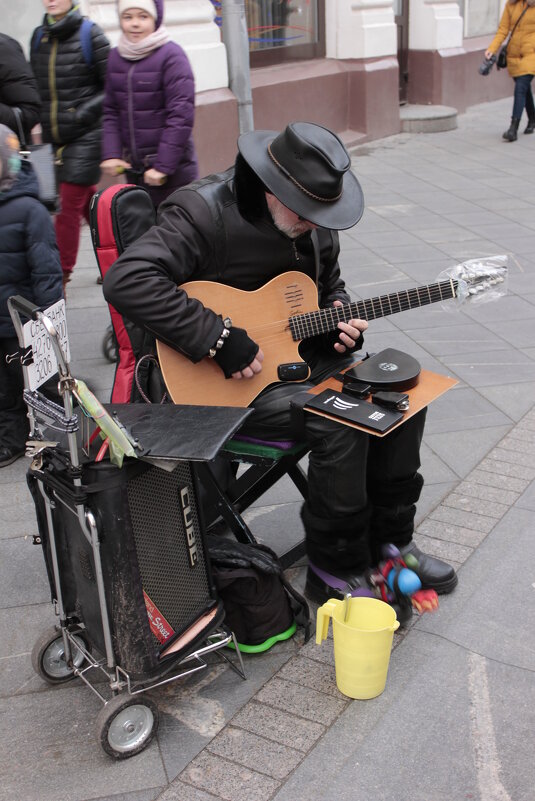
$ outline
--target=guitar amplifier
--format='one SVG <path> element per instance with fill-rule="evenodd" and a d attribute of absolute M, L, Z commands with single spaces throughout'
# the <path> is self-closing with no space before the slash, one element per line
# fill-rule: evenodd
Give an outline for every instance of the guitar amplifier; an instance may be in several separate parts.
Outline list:
<path fill-rule="evenodd" d="M 82 470 L 82 491 L 72 486 L 68 470 L 58 465 L 52 455 L 37 475 L 29 471 L 28 480 L 37 508 L 39 526 L 53 597 L 56 593 L 50 567 L 50 539 L 43 510 L 44 500 L 36 485 L 40 480 L 53 503 L 52 515 L 64 604 L 69 617 L 84 624 L 91 643 L 100 653 L 105 653 L 104 630 L 96 583 L 97 568 L 92 547 L 81 527 L 73 502 L 77 495 L 96 519 L 106 601 L 115 659 L 134 679 L 150 678 L 166 669 L 171 659 L 176 659 L 178 646 L 185 640 L 189 645 L 221 622 L 223 613 L 212 583 L 198 504 L 198 487 L 194 468 L 190 462 L 180 461 L 172 472 L 137 461 L 125 461 L 122 470 L 106 462 L 86 464 Z"/>

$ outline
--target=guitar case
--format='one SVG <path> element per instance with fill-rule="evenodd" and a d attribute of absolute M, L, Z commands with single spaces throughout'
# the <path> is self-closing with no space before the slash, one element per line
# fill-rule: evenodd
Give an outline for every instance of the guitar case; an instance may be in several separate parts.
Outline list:
<path fill-rule="evenodd" d="M 392 348 L 387 348 L 374 355 L 370 356 L 354 367 L 344 373 L 343 381 L 344 385 L 357 383 L 370 385 L 373 391 L 405 391 L 415 386 L 418 382 L 421 369 L 420 363 L 413 357 L 408 354 Z"/>
<path fill-rule="evenodd" d="M 137 239 L 156 223 L 156 210 L 145 188 L 128 184 L 119 184 L 104 189 L 94 195 L 90 207 L 90 223 L 93 247 L 100 272 L 103 278 L 112 265 L 128 246 Z M 111 403 L 127 403 L 140 400 L 134 378 L 137 360 L 145 353 L 151 353 L 154 349 L 154 343 L 140 326 L 136 325 L 120 314 L 112 305 L 108 303 L 113 328 L 118 344 L 118 358 L 111 399 Z M 147 362 L 140 380 L 148 390 L 149 379 L 148 372 L 150 366 Z"/>

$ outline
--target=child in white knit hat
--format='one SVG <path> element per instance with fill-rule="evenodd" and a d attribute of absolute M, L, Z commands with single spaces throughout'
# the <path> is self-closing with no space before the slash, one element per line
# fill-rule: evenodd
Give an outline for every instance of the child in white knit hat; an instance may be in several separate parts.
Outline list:
<path fill-rule="evenodd" d="M 156 206 L 174 190 L 198 178 L 198 169 L 192 135 L 194 119 L 195 94 L 193 74 L 187 56 L 178 44 L 170 40 L 169 34 L 163 25 L 163 0 L 118 0 L 117 4 L 122 34 L 116 47 L 109 57 L 104 106 L 102 153 L 103 159 L 101 167 L 105 175 L 114 176 L 125 171 L 130 182 L 144 185 Z"/>

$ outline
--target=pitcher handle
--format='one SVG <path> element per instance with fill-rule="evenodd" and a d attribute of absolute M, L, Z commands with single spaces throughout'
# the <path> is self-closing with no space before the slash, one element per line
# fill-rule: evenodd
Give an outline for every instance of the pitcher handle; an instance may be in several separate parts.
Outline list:
<path fill-rule="evenodd" d="M 317 610 L 316 635 L 316 644 L 321 644 L 321 642 L 327 638 L 329 625 L 329 620 L 340 603 L 341 602 L 335 599 L 330 599 L 320 607 Z"/>

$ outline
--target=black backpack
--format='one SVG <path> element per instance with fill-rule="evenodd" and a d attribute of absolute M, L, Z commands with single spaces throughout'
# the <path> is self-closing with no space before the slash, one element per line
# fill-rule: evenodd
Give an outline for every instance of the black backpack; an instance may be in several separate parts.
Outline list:
<path fill-rule="evenodd" d="M 259 544 L 253 545 L 240 543 L 222 536 L 207 535 L 206 539 L 214 582 L 225 607 L 225 621 L 234 633 L 241 650 L 253 652 L 266 650 L 278 640 L 286 639 L 293 635 L 297 624 L 304 628 L 305 643 L 310 637 L 311 620 L 307 602 L 285 578 L 283 569 L 276 554 L 266 546 Z"/>

